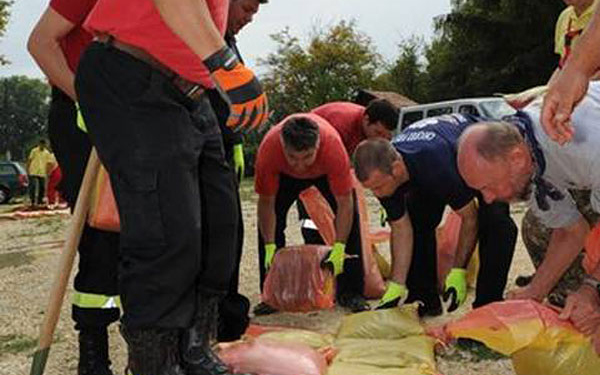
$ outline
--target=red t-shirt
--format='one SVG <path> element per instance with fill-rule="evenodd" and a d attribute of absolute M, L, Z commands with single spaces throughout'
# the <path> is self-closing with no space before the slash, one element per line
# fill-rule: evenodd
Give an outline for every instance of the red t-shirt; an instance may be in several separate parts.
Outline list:
<path fill-rule="evenodd" d="M 50 7 L 55 11 L 74 25 L 70 31 L 61 41 L 60 46 L 66 58 L 69 68 L 75 73 L 81 55 L 83 51 L 92 40 L 92 35 L 82 27 L 83 22 L 95 4 L 97 0 L 80 0 L 76 1 L 68 0 L 50 0 Z"/>
<path fill-rule="evenodd" d="M 214 87 L 207 70 L 202 61 L 166 24 L 158 12 L 152 0 L 99 0 L 86 21 L 84 26 L 93 33 L 109 34 L 119 41 L 136 46 L 146 51 L 163 64 L 190 81 L 202 84 L 206 87 Z M 216 26 L 223 36 L 226 28 L 229 1 L 219 0 L 206 0 L 213 20 Z"/>
<path fill-rule="evenodd" d="M 348 102 L 334 102 L 325 104 L 314 109 L 310 112 L 314 113 L 327 120 L 338 132 L 349 155 L 352 155 L 358 144 L 366 138 L 362 127 L 362 123 L 365 111 L 364 107 L 354 103 Z"/>
<path fill-rule="evenodd" d="M 326 120 L 314 114 L 306 113 L 289 116 L 281 122 L 270 129 L 261 142 L 257 153 L 255 165 L 255 190 L 258 194 L 270 196 L 275 195 L 279 187 L 279 174 L 285 174 L 298 179 L 311 179 L 326 176 L 333 195 L 346 195 L 352 191 L 352 181 L 349 157 L 337 132 Z M 291 168 L 285 157 L 280 136 L 283 124 L 292 117 L 305 116 L 317 123 L 319 130 L 319 145 L 315 162 L 306 170 L 299 174 Z"/>

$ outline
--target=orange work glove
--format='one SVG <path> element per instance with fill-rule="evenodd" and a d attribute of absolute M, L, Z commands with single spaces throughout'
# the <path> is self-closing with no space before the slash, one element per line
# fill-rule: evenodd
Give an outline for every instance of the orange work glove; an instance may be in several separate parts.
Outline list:
<path fill-rule="evenodd" d="M 258 80 L 252 71 L 245 67 L 238 59 L 233 51 L 225 46 L 204 60 L 204 63 L 211 73 L 211 77 L 229 104 L 231 112 L 226 125 L 231 128 L 253 128 L 263 125 L 268 120 L 268 105 L 267 98 Z"/>

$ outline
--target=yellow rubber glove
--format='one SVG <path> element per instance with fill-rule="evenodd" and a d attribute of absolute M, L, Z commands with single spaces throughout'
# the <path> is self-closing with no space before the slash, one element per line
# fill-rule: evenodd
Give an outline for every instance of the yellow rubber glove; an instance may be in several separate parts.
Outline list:
<path fill-rule="evenodd" d="M 395 307 L 403 305 L 408 296 L 408 291 L 407 287 L 403 284 L 399 284 L 393 281 L 389 281 L 387 286 L 386 291 L 383 296 L 378 303 L 376 309 L 386 309 Z"/>
<path fill-rule="evenodd" d="M 243 146 L 241 143 L 233 146 L 233 156 L 234 168 L 237 178 L 239 184 L 244 175 L 245 163 L 243 150 Z"/>
<path fill-rule="evenodd" d="M 445 280 L 445 288 L 443 296 L 444 302 L 448 305 L 447 312 L 451 312 L 455 310 L 466 300 L 467 292 L 467 288 L 466 269 L 460 268 L 452 268 Z"/>
<path fill-rule="evenodd" d="M 78 128 L 84 132 L 85 133 L 89 132 L 87 130 L 87 129 L 83 116 L 80 110 L 80 108 L 78 102 L 75 102 L 75 105 L 77 113 L 76 117 L 77 123 Z"/>
<path fill-rule="evenodd" d="M 387 212 L 384 207 L 380 207 L 379 213 L 380 225 L 381 227 L 385 227 L 387 223 Z"/>
<path fill-rule="evenodd" d="M 276 250 L 276 245 L 273 243 L 269 243 L 265 244 L 265 255 L 264 262 L 265 270 L 267 270 L 271 267 Z"/>
<path fill-rule="evenodd" d="M 344 262 L 346 254 L 345 253 L 345 244 L 340 242 L 335 242 L 333 246 L 331 251 L 327 254 L 321 263 L 321 267 L 331 267 L 334 276 L 337 276 L 343 272 Z"/>

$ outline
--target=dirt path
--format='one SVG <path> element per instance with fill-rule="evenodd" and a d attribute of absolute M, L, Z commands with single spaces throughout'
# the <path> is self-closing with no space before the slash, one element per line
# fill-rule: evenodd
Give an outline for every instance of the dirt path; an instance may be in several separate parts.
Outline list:
<path fill-rule="evenodd" d="M 29 374 L 29 368 L 53 275 L 68 221 L 63 216 L 13 221 L 0 221 L 0 374 L 14 375 Z M 241 269 L 240 291 L 248 296 L 253 304 L 259 301 L 257 259 L 256 198 L 252 191 L 251 183 L 248 179 L 242 187 L 245 233 L 245 246 Z M 46 375 L 63 375 L 76 374 L 78 352 L 77 339 L 70 316 L 70 303 L 63 304 L 62 314 L 56 332 L 56 339 L 51 349 L 46 371 Z M 509 359 L 485 360 L 467 353 L 452 350 L 438 356 L 439 370 L 445 375 L 494 374 L 505 375 L 514 374 Z M 335 332 L 343 311 L 336 309 L 331 311 L 325 311 L 306 314 L 294 314 L 284 313 L 266 317 L 255 318 L 253 322 L 284 325 L 320 330 L 326 332 Z M 116 325 L 112 325 L 110 331 L 111 357 L 113 361 L 113 369 L 116 374 L 122 373 L 126 357 L 124 344 L 117 330 Z M 532 267 L 520 239 L 509 278 L 509 288 L 514 287 L 515 276 L 531 273 Z M 295 210 L 291 210 L 286 234 L 289 244 L 300 243 L 300 234 L 295 215 Z M 426 321 L 427 325 L 440 324 L 463 314 L 468 308 L 464 307 L 452 314 Z M 523 208 L 517 207 L 512 211 L 516 221 L 519 225 Z M 375 211 L 376 203 L 370 198 L 371 209 Z M 3 206 L 0 210 L 5 212 L 9 207 Z"/>

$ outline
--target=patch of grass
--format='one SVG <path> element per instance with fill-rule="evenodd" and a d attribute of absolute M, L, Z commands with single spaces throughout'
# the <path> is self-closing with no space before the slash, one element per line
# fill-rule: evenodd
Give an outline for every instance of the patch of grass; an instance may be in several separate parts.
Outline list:
<path fill-rule="evenodd" d="M 33 350 L 37 345 L 37 340 L 33 338 L 23 335 L 16 335 L 0 335 L 0 354 L 7 353 L 11 353 L 13 354 Z"/>

